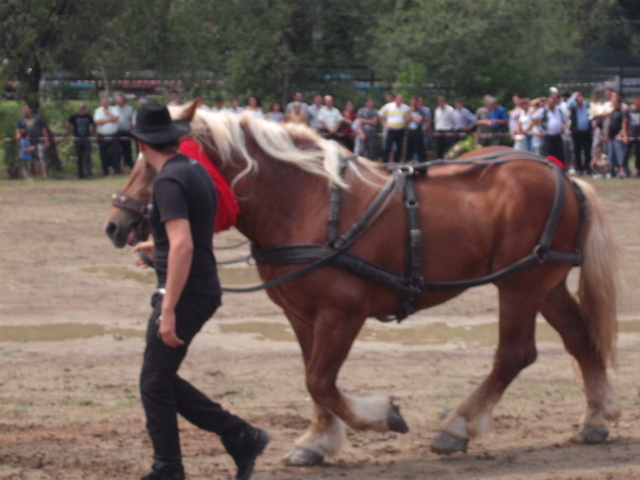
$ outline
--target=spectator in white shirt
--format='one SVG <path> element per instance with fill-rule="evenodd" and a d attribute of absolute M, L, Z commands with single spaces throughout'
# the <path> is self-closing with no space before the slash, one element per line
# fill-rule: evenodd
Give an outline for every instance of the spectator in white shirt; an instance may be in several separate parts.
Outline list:
<path fill-rule="evenodd" d="M 337 108 L 333 106 L 333 97 L 327 94 L 324 98 L 324 105 L 320 110 L 318 116 L 318 120 L 322 126 L 321 131 L 325 134 L 326 138 L 334 139 L 338 140 L 337 132 L 343 119 L 341 113 Z"/>
<path fill-rule="evenodd" d="M 438 105 L 435 110 L 435 116 L 434 127 L 437 137 L 436 155 L 438 159 L 443 159 L 446 153 L 455 142 L 454 137 L 446 134 L 453 132 L 455 127 L 455 112 L 452 106 L 447 104 L 447 99 L 443 96 L 439 96 L 437 103 Z"/>

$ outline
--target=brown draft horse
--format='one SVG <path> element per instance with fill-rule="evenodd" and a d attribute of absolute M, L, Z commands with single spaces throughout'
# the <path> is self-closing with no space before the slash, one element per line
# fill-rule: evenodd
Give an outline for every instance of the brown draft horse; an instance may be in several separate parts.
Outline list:
<path fill-rule="evenodd" d="M 497 282 L 499 302 L 499 340 L 491 373 L 441 424 L 431 447 L 437 454 L 465 451 L 469 440 L 487 431 L 493 409 L 512 380 L 537 358 L 534 333 L 538 311 L 558 331 L 568 352 L 576 358 L 583 376 L 587 408 L 573 439 L 590 444 L 606 441 L 609 421 L 615 421 L 621 413 L 607 375 L 607 366 L 615 365 L 616 311 L 616 244 L 599 199 L 590 184 L 579 182 L 586 197 L 589 219 L 585 233 L 584 256 L 577 300 L 569 291 L 566 284 L 571 265 L 541 264 Z M 184 108 L 172 109 L 172 116 L 191 121 L 192 134 L 234 189 L 242 211 L 236 228 L 262 248 L 327 242 L 330 183 L 344 187 L 339 230 L 341 234 L 360 218 L 389 175 L 381 166 L 360 158 L 350 161 L 342 180 L 336 160 L 340 147 L 323 139 L 306 126 L 276 124 L 250 117 L 202 111 L 197 101 Z M 490 165 L 448 165 L 435 167 L 416 181 L 423 235 L 423 277 L 427 282 L 478 278 L 506 267 L 529 254 L 537 243 L 551 209 L 556 188 L 552 168 L 537 162 L 520 161 Z M 407 432 L 406 424 L 388 396 L 355 397 L 337 389 L 337 375 L 366 318 L 397 313 L 402 298 L 387 288 L 335 267 L 325 266 L 292 281 L 267 290 L 269 297 L 283 309 L 298 337 L 306 369 L 306 383 L 315 405 L 310 427 L 284 459 L 289 465 L 311 465 L 336 452 L 346 439 L 346 428 Z M 405 271 L 405 206 L 400 194 L 395 194 L 376 220 L 348 251 L 395 271 Z M 578 201 L 569 186 L 552 243 L 554 251 L 572 252 L 580 222 Z M 140 214 L 113 206 L 108 215 L 107 232 L 117 247 L 140 240 Z M 140 157 L 123 192 L 145 203 L 150 197 L 154 173 Z M 301 265 L 269 265 L 258 263 L 259 276 L 266 282 L 299 269 Z M 427 291 L 417 301 L 420 309 L 439 304 L 461 293 L 457 291 Z M 499 146 L 472 152 L 479 155 Z M 534 156 L 519 152 L 516 158 Z"/>

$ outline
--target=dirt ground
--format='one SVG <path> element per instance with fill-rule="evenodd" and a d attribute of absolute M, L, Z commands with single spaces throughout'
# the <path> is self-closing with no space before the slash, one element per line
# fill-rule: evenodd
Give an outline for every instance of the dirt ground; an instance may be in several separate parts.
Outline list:
<path fill-rule="evenodd" d="M 496 410 L 491 432 L 483 439 L 470 445 L 469 453 L 440 458 L 428 450 L 443 410 L 454 407 L 488 374 L 497 335 L 495 287 L 479 287 L 446 304 L 416 315 L 399 326 L 370 321 L 355 345 L 340 377 L 340 386 L 353 395 L 386 393 L 394 395 L 411 430 L 407 435 L 349 432 L 350 447 L 323 465 L 311 468 L 285 467 L 280 460 L 307 426 L 312 403 L 305 389 L 300 352 L 285 318 L 263 293 L 224 296 L 224 305 L 195 340 L 181 373 L 221 404 L 272 433 L 272 441 L 256 468 L 255 480 L 339 479 L 537 479 L 551 480 L 640 479 L 640 299 L 637 294 L 640 274 L 640 180 L 602 180 L 597 183 L 625 251 L 619 337 L 620 370 L 614 376 L 624 414 L 603 446 L 579 446 L 568 441 L 586 405 L 572 362 L 554 333 L 540 320 L 538 361 L 517 378 Z M 150 310 L 148 299 L 153 289 L 153 273 L 134 269 L 129 252 L 114 249 L 102 231 L 111 192 L 125 180 L 121 177 L 91 181 L 0 182 L 0 479 L 58 480 L 135 479 L 148 470 L 151 452 L 137 387 L 145 322 Z M 204 433 L 184 421 L 180 425 L 188 479 L 225 479 L 233 473 L 233 464 L 214 435 Z M 256 275 L 247 265 L 221 266 L 223 283 L 253 283 Z M 232 245 L 242 238 L 236 231 L 217 236 L 216 246 Z M 217 251 L 221 260 L 241 256 L 247 246 Z"/>

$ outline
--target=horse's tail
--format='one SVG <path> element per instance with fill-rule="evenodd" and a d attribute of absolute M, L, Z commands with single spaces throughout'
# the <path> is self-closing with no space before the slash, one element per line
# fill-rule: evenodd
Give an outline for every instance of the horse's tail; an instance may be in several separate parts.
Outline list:
<path fill-rule="evenodd" d="M 578 180 L 580 186 L 586 196 L 591 225 L 587 233 L 584 248 L 584 257 L 579 284 L 578 295 L 583 317 L 597 352 L 604 365 L 617 366 L 615 343 L 617 335 L 617 298 L 619 265 L 621 257 L 621 248 L 614 238 L 611 224 L 607 216 L 601 201 L 593 187 L 589 183 Z"/>

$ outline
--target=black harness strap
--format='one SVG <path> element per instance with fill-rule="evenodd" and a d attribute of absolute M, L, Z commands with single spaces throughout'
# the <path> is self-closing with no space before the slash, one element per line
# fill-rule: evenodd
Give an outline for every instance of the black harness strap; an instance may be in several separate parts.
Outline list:
<path fill-rule="evenodd" d="M 319 244 L 297 244 L 265 249 L 252 245 L 253 256 L 258 262 L 273 265 L 311 263 L 299 270 L 261 286 L 253 287 L 250 291 L 267 288 L 286 282 L 322 265 L 328 265 L 339 268 L 386 287 L 404 298 L 396 317 L 378 317 L 380 321 L 401 320 L 415 312 L 418 298 L 428 290 L 462 290 L 479 285 L 496 282 L 519 273 L 536 265 L 544 263 L 581 265 L 582 261 L 582 247 L 584 232 L 584 224 L 588 219 L 585 196 L 575 181 L 570 181 L 579 203 L 581 220 L 573 252 L 560 252 L 549 250 L 564 204 L 566 189 L 564 181 L 566 175 L 554 165 L 543 159 L 536 158 L 502 159 L 492 154 L 481 157 L 481 161 L 426 162 L 427 166 L 443 164 L 484 165 L 526 160 L 545 164 L 555 170 L 556 191 L 549 215 L 538 243 L 530 254 L 501 270 L 478 278 L 459 281 L 425 282 L 422 277 L 422 232 L 419 221 L 419 209 L 413 176 L 413 166 L 396 166 L 389 168 L 393 175 L 364 214 L 349 230 L 334 242 L 335 251 Z M 393 191 L 399 178 L 405 178 L 404 197 L 407 219 L 407 258 L 405 274 L 386 268 L 346 251 L 365 230 L 373 216 Z"/>
<path fill-rule="evenodd" d="M 222 292 L 247 293 L 275 287 L 304 275 L 335 260 L 339 256 L 345 254 L 347 250 L 364 232 L 370 221 L 396 190 L 398 183 L 404 178 L 401 173 L 396 173 L 389 178 L 387 182 L 374 199 L 370 206 L 352 227 L 335 241 L 333 250 L 325 250 L 320 245 L 322 255 L 317 256 L 313 262 L 293 272 L 260 285 L 249 287 L 222 287 Z M 283 263 L 273 263 L 269 260 L 271 252 L 281 249 L 292 251 L 300 245 L 295 244 L 279 247 L 263 249 L 256 245 L 252 244 L 252 251 L 256 258 L 261 257 L 263 263 L 274 265 Z M 305 263 L 297 261 L 293 263 Z"/>
<path fill-rule="evenodd" d="M 330 255 L 335 252 L 320 244 L 296 244 L 294 245 L 262 249 L 252 245 L 252 255 L 257 262 L 269 265 L 283 265 L 302 264 L 326 260 L 326 265 L 339 268 L 384 286 L 402 296 L 419 296 L 422 292 L 420 288 L 408 285 L 403 274 L 387 268 L 356 255 L 348 252 L 339 252 L 340 256 Z"/>
<path fill-rule="evenodd" d="M 342 199 L 342 193 L 343 189 L 337 185 L 332 184 L 330 191 L 329 209 L 328 228 L 328 245 L 333 246 L 337 238 L 339 225 Z M 338 163 L 339 161 L 339 174 L 341 178 L 344 178 L 346 168 L 349 161 L 356 157 L 354 154 L 345 158 L 339 153 Z"/>

